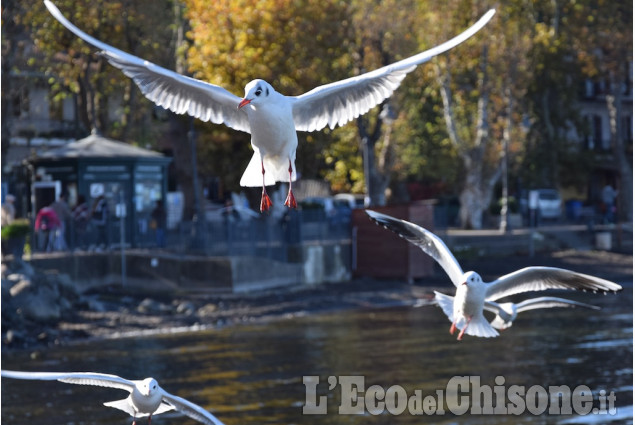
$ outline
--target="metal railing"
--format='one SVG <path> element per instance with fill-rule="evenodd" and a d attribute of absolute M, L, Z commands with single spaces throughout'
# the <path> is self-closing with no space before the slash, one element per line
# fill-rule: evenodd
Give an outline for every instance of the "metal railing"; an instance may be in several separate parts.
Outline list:
<path fill-rule="evenodd" d="M 146 249 L 159 249 L 183 255 L 231 256 L 238 255 L 263 257 L 283 261 L 298 261 L 294 256 L 294 248 L 306 244 L 325 244 L 340 243 L 351 244 L 351 228 L 350 215 L 328 216 L 321 210 L 308 210 L 302 211 L 290 210 L 280 219 L 264 214 L 257 218 L 242 219 L 236 216 L 228 215 L 216 220 L 199 223 L 195 221 L 180 222 L 174 229 L 166 229 L 163 239 L 157 234 L 157 230 L 144 225 L 136 230 L 134 244 L 125 241 L 127 247 Z M 120 248 L 120 220 L 111 218 L 104 228 L 91 222 L 82 227 L 76 226 L 71 222 L 66 224 L 63 237 L 60 230 L 53 230 L 49 232 L 36 231 L 31 243 L 33 252 L 70 251 L 106 251 Z"/>

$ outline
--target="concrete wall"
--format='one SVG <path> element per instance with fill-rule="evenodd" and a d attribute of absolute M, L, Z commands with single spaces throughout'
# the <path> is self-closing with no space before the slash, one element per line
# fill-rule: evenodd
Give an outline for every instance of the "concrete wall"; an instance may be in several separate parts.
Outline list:
<path fill-rule="evenodd" d="M 127 251 L 125 257 L 126 274 L 124 283 L 129 287 L 135 289 L 151 289 L 155 291 L 199 291 L 225 293 L 236 293 L 267 289 L 284 286 L 312 285 L 328 282 L 346 281 L 351 278 L 350 263 L 350 244 L 299 245 L 291 256 L 296 256 L 295 262 L 284 262 L 258 257 L 241 256 L 217 257 L 188 256 L 137 250 Z M 30 260 L 33 266 L 39 269 L 68 274 L 81 292 L 101 286 L 122 284 L 122 260 L 120 251 L 110 253 L 54 253 L 34 255 Z"/>

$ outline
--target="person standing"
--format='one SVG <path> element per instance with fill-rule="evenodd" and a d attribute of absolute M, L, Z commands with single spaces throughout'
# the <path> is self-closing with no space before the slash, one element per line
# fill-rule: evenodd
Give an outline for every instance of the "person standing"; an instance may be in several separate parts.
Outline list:
<path fill-rule="evenodd" d="M 102 244 L 105 250 L 109 248 L 109 238 L 108 231 L 109 213 L 107 200 L 104 195 L 99 195 L 94 202 L 91 215 L 92 221 L 97 230 L 97 248 L 101 250 Z"/>
<path fill-rule="evenodd" d="M 87 227 L 91 217 L 90 212 L 85 196 L 80 194 L 78 197 L 77 205 L 73 208 L 72 213 L 74 233 L 74 246 L 84 250 L 86 243 L 85 239 L 86 235 Z"/>
<path fill-rule="evenodd" d="M 151 214 L 153 225 L 155 232 L 157 246 L 161 248 L 165 247 L 165 242 L 166 220 L 166 212 L 162 200 L 157 200 L 156 205 L 154 209 Z"/>
<path fill-rule="evenodd" d="M 54 250 L 57 231 L 61 224 L 61 223 L 54 210 L 50 207 L 43 207 L 37 214 L 35 222 L 35 229 L 38 235 L 38 245 L 40 250 L 50 252 Z"/>
<path fill-rule="evenodd" d="M 615 218 L 615 200 L 617 196 L 618 191 L 613 188 L 612 185 L 607 183 L 607 185 L 603 188 L 602 193 L 602 199 L 604 218 L 605 223 L 610 223 L 614 222 Z"/>
<path fill-rule="evenodd" d="M 14 204 L 15 200 L 14 196 L 10 194 L 6 194 L 5 201 L 2 205 L 1 210 L 1 225 L 2 227 L 6 226 L 10 224 L 14 221 L 16 212 Z"/>
<path fill-rule="evenodd" d="M 53 202 L 50 206 L 55 212 L 59 220 L 60 224 L 56 231 L 55 238 L 55 248 L 62 251 L 67 250 L 68 246 L 66 242 L 66 235 L 67 223 L 69 223 L 72 216 L 71 210 L 67 202 L 67 193 L 62 193 L 57 201 Z"/>

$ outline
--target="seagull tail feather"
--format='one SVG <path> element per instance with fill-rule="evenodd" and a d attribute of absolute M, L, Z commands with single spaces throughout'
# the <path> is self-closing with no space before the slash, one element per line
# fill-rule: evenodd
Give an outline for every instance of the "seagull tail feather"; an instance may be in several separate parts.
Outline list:
<path fill-rule="evenodd" d="M 435 291 L 434 290 L 435 296 L 435 301 L 437 305 L 441 308 L 450 321 L 450 322 L 454 322 L 454 313 L 453 308 L 454 298 L 451 296 Z"/>
<path fill-rule="evenodd" d="M 289 158 L 285 156 L 279 156 L 269 155 L 265 157 L 264 163 L 266 172 L 274 180 L 277 182 L 289 183 Z M 296 180 L 295 164 L 292 161 L 292 181 Z"/>
<path fill-rule="evenodd" d="M 473 317 L 468 326 L 465 333 L 469 335 L 488 338 L 493 337 L 499 336 L 499 334 L 484 317 L 483 314 L 478 314 Z"/>
<path fill-rule="evenodd" d="M 241 178 L 240 182 L 240 186 L 245 187 L 262 187 L 263 183 L 262 166 L 261 156 L 258 150 L 255 150 L 250 161 Z M 265 186 L 275 185 L 275 181 L 270 173 L 266 172 L 265 175 Z"/>
<path fill-rule="evenodd" d="M 108 402 L 103 403 L 105 406 L 115 408 L 123 411 L 129 414 L 129 415 L 138 417 L 149 416 L 146 414 L 135 412 L 135 411 L 129 398 Z"/>

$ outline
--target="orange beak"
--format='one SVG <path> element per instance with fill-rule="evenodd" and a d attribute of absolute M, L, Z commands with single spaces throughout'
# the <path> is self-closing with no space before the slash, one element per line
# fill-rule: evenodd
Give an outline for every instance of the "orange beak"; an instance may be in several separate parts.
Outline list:
<path fill-rule="evenodd" d="M 240 103 L 239 102 L 238 109 L 240 109 L 250 103 L 252 101 L 249 99 L 244 98 Z"/>

